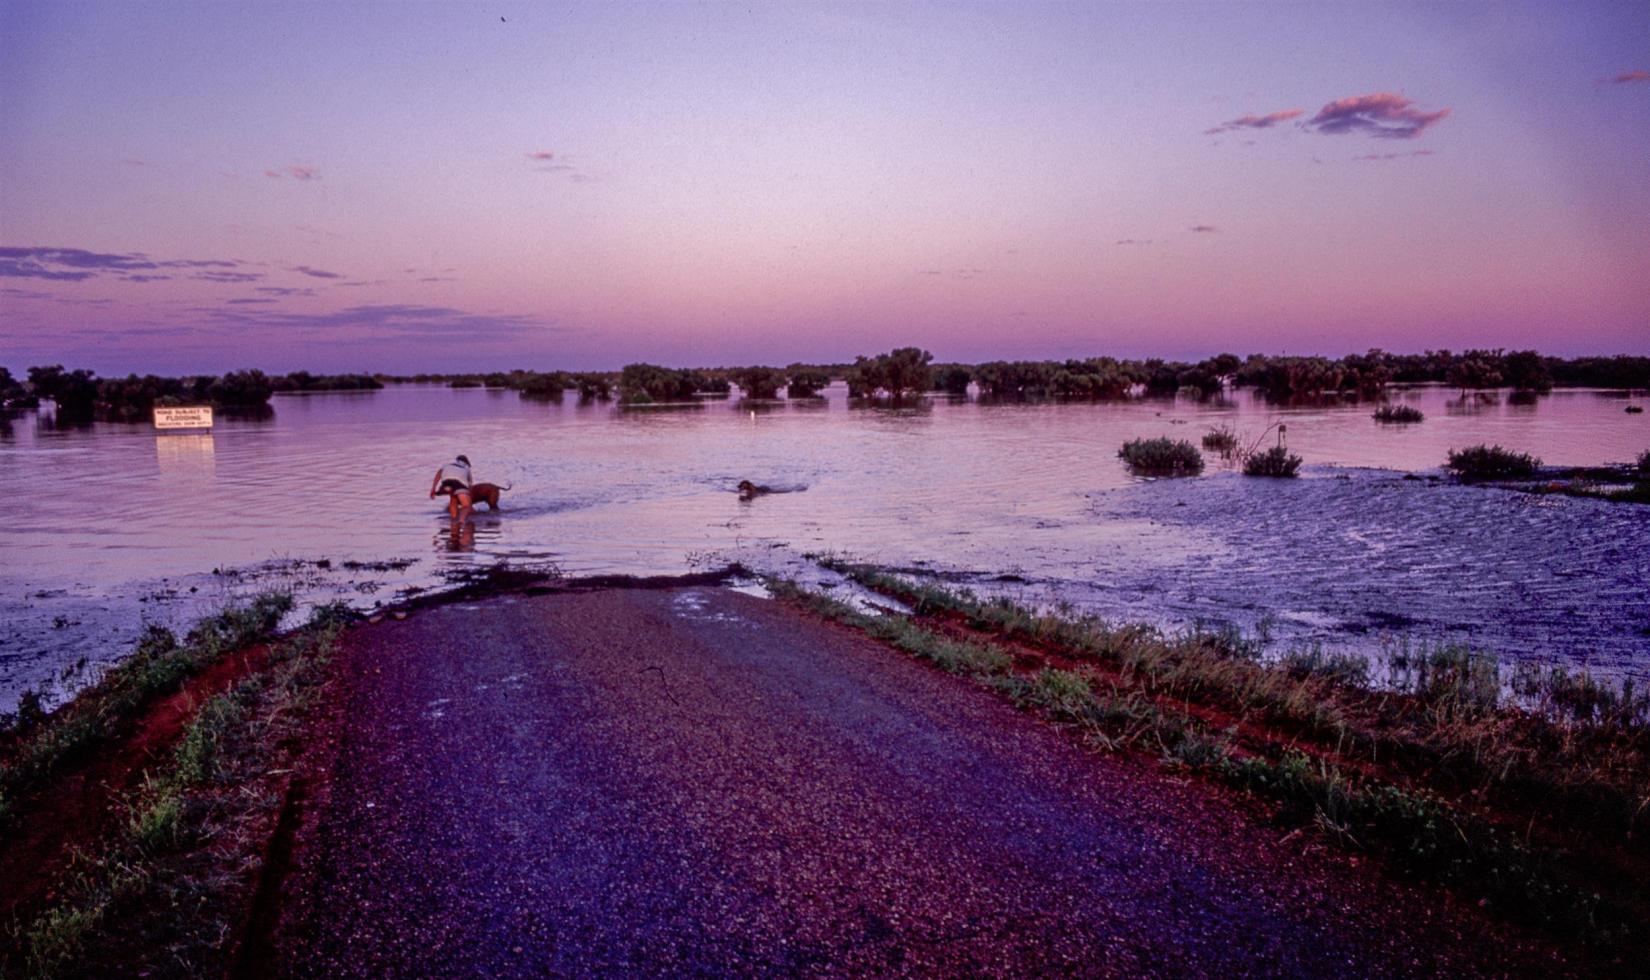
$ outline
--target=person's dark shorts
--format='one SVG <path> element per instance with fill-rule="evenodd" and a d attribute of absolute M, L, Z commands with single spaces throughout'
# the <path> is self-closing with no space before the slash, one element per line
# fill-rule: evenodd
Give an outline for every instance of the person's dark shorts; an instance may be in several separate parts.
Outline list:
<path fill-rule="evenodd" d="M 440 492 L 450 494 L 460 492 L 469 492 L 469 487 L 458 480 L 452 479 L 442 480 L 438 488 Z"/>

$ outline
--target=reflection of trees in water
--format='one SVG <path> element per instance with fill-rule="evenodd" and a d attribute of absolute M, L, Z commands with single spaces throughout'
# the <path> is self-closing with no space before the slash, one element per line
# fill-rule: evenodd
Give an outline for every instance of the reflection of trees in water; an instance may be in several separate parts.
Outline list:
<path fill-rule="evenodd" d="M 268 404 L 258 404 L 254 405 L 230 405 L 222 406 L 216 409 L 217 414 L 223 418 L 244 422 L 266 423 L 272 421 L 276 414 L 274 407 Z"/>
<path fill-rule="evenodd" d="M 1446 401 L 1445 406 L 1446 414 L 1453 416 L 1466 416 L 1479 414 L 1492 407 L 1497 406 L 1500 402 L 1499 394 L 1495 392 L 1481 391 L 1464 393 L 1457 399 Z"/>

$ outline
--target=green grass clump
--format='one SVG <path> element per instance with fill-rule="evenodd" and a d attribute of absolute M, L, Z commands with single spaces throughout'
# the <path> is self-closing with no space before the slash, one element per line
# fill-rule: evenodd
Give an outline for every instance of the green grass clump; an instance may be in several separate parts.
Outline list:
<path fill-rule="evenodd" d="M 1152 439 L 1135 439 L 1124 444 L 1118 454 L 1131 469 L 1140 474 L 1167 476 L 1195 475 L 1202 472 L 1205 464 L 1199 451 L 1187 441 L 1177 441 L 1160 437 Z"/>
<path fill-rule="evenodd" d="M 1385 404 L 1376 409 L 1372 417 L 1376 422 L 1390 424 L 1409 424 L 1418 423 L 1424 420 L 1424 412 L 1412 406 L 1397 404 Z"/>
<path fill-rule="evenodd" d="M 1488 446 L 1480 444 L 1463 450 L 1449 450 L 1446 466 L 1462 478 L 1471 480 L 1486 479 L 1512 479 L 1532 476 L 1541 463 L 1538 458 L 1506 449 L 1498 445 Z"/>
<path fill-rule="evenodd" d="M 1238 438 L 1236 432 L 1229 427 L 1221 426 L 1203 435 L 1201 439 L 1202 446 L 1206 450 L 1217 453 L 1229 458 L 1238 448 Z"/>
<path fill-rule="evenodd" d="M 1359 655 L 1325 651 L 1320 645 L 1307 648 L 1290 651 L 1278 659 L 1278 666 L 1296 678 L 1321 677 L 1344 685 L 1359 686 L 1368 684 L 1370 669 L 1369 659 Z"/>
<path fill-rule="evenodd" d="M 1301 457 L 1290 454 L 1286 448 L 1280 445 L 1264 451 L 1251 454 L 1244 460 L 1243 471 L 1245 475 L 1252 476 L 1287 478 L 1294 478 L 1303 461 Z"/>

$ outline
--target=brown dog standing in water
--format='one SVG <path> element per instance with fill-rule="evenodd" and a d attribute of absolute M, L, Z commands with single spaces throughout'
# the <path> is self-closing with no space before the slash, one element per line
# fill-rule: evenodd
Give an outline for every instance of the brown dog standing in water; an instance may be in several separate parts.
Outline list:
<path fill-rule="evenodd" d="M 499 485 L 483 482 L 472 484 L 469 490 L 474 506 L 478 506 L 482 503 L 486 503 L 491 511 L 499 510 L 499 498 L 502 491 L 511 489 L 512 485 Z"/>

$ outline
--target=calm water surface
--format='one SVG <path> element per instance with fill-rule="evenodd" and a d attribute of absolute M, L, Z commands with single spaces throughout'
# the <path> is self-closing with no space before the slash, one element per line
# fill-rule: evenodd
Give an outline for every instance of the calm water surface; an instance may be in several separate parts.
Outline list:
<path fill-rule="evenodd" d="M 121 653 L 145 622 L 183 623 L 237 595 L 278 584 L 317 600 L 343 595 L 362 607 L 441 584 L 451 571 L 497 561 L 552 562 L 568 573 L 674 573 L 735 558 L 755 568 L 807 574 L 807 554 L 831 552 L 935 573 L 953 582 L 1164 623 L 1269 621 L 1281 644 L 1314 640 L 1367 649 L 1389 636 L 1465 640 L 1509 656 L 1585 662 L 1607 670 L 1650 675 L 1650 508 L 1402 480 L 1400 471 L 1434 472 L 1449 448 L 1489 441 L 1536 454 L 1552 465 L 1588 465 L 1630 460 L 1650 445 L 1650 423 L 1605 393 L 1562 391 L 1528 404 L 1425 387 L 1397 395 L 1427 413 L 1419 426 L 1376 426 L 1363 403 L 1281 410 L 1241 392 L 1228 402 L 1152 401 L 1094 404 L 998 404 L 936 399 L 910 409 L 850 407 L 840 384 L 822 401 L 749 406 L 735 400 L 650 410 L 523 401 L 513 392 L 403 386 L 378 392 L 278 396 L 268 420 L 222 419 L 212 435 L 158 435 L 146 424 L 58 429 L 31 413 L 0 427 L 0 457 L 35 488 L 0 534 L 0 707 L 82 655 L 100 663 Z M 1218 461 L 1198 480 L 1137 481 L 1115 456 L 1122 441 L 1144 435 L 1194 439 L 1219 424 L 1255 441 L 1277 420 L 1307 465 L 1299 482 L 1243 479 Z M 473 459 L 477 479 L 513 484 L 496 516 L 481 511 L 470 533 L 454 535 L 440 502 L 426 499 L 434 468 L 459 451 Z M 791 491 L 741 503 L 732 489 L 744 478 Z M 406 567 L 345 568 L 389 561 Z"/>

